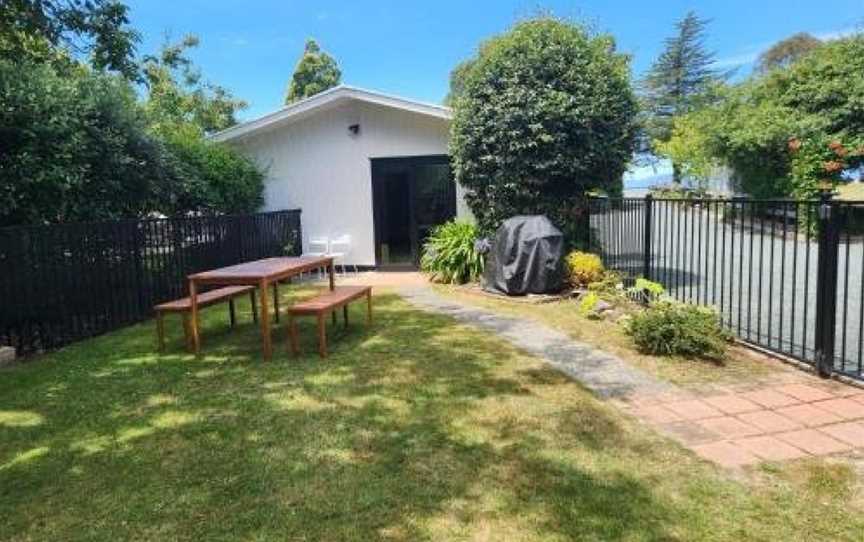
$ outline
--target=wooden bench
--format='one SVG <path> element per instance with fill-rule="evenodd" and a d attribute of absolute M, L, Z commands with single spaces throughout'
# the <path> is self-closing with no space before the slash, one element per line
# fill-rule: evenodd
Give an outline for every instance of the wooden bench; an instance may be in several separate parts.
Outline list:
<path fill-rule="evenodd" d="M 294 304 L 288 311 L 288 332 L 292 353 L 295 355 L 299 354 L 299 350 L 295 316 L 310 315 L 316 316 L 318 333 L 319 355 L 323 358 L 327 357 L 325 316 L 329 312 L 333 312 L 340 307 L 343 309 L 344 327 L 348 326 L 348 306 L 351 302 L 365 297 L 367 301 L 367 324 L 371 324 L 372 318 L 371 286 L 341 286 L 313 298 Z"/>
<path fill-rule="evenodd" d="M 236 317 L 234 299 L 239 296 L 249 293 L 252 309 L 253 318 L 257 323 L 257 313 L 255 291 L 255 286 L 229 286 L 201 293 L 197 296 L 199 308 L 227 301 L 229 305 L 229 317 L 231 328 L 236 325 Z M 182 313 L 184 333 L 187 347 L 191 350 L 191 333 L 189 315 L 191 311 L 191 301 L 189 297 L 185 297 L 155 306 L 157 333 L 160 352 L 164 351 L 165 346 L 164 325 L 164 313 Z"/>

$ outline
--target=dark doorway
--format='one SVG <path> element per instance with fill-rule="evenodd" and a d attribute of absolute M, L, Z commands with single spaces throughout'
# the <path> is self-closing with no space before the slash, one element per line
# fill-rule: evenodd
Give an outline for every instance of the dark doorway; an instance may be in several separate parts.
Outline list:
<path fill-rule="evenodd" d="M 433 227 L 456 217 L 456 192 L 450 169 L 448 156 L 442 155 L 397 158 L 375 158 L 371 160 L 375 238 L 376 263 L 379 268 L 398 268 L 413 269 L 418 266 L 422 246 Z"/>

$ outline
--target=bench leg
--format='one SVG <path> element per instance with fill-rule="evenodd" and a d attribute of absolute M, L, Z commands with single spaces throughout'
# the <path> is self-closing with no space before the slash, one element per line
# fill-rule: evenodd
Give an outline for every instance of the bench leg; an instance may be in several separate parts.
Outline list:
<path fill-rule="evenodd" d="M 319 345 L 319 354 L 321 358 L 327 358 L 326 332 L 326 325 L 325 316 L 323 312 L 319 312 L 317 315 L 318 339 Z"/>
<path fill-rule="evenodd" d="M 189 313 L 183 312 L 183 323 L 184 335 L 186 347 L 189 352 L 194 351 L 194 342 L 192 334 L 192 328 L 191 319 Z"/>
<path fill-rule="evenodd" d="M 372 301 L 371 290 L 369 290 L 366 295 L 367 301 L 367 324 L 371 324 L 372 322 Z"/>
<path fill-rule="evenodd" d="M 236 316 L 234 299 L 232 297 L 229 301 L 229 319 L 231 328 L 234 328 L 236 325 Z"/>
<path fill-rule="evenodd" d="M 298 338 L 296 324 L 293 314 L 289 312 L 288 315 L 288 325 L 287 323 L 289 339 L 290 348 L 293 355 L 298 355 L 299 351 Z"/>
<path fill-rule="evenodd" d="M 334 309 L 331 314 L 332 318 L 332 324 L 335 326 L 337 323 L 337 313 Z"/>
<path fill-rule="evenodd" d="M 343 306 L 343 315 L 344 327 L 347 328 L 348 324 L 348 306 L 347 304 Z"/>
<path fill-rule="evenodd" d="M 164 325 L 164 315 L 162 311 L 158 311 L 156 314 L 156 325 L 158 345 L 158 349 L 160 353 L 164 352 L 165 348 Z"/>
<path fill-rule="evenodd" d="M 275 281 L 272 286 L 273 293 L 274 313 L 274 318 L 276 323 L 280 323 L 279 299 L 278 285 L 278 281 Z"/>
<path fill-rule="evenodd" d="M 249 296 L 250 294 L 250 299 L 253 322 L 256 323 L 258 322 L 258 316 L 257 305 L 256 294 L 255 290 L 251 290 Z"/>

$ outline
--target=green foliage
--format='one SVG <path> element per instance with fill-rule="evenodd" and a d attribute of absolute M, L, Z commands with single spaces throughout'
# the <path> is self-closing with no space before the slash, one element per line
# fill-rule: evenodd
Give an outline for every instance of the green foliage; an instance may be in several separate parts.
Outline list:
<path fill-rule="evenodd" d="M 570 282 L 575 286 L 584 286 L 602 280 L 605 270 L 599 255 L 578 251 L 572 251 L 566 257 L 566 266 Z"/>
<path fill-rule="evenodd" d="M 136 105 L 135 92 L 126 82 L 118 78 L 91 73 L 83 67 L 61 75 L 49 64 L 15 63 L 0 61 L 0 149 L 0 225 L 106 219 L 140 215 L 157 208 L 154 193 L 167 191 L 172 178 L 171 159 L 160 142 L 149 134 L 144 116 Z"/>
<path fill-rule="evenodd" d="M 614 193 L 620 191 L 622 176 L 634 148 L 636 101 L 631 88 L 628 56 L 616 52 L 614 40 L 608 35 L 593 35 L 579 25 L 547 17 L 541 17 L 518 23 L 508 32 L 482 43 L 477 56 L 458 68 L 461 90 L 455 99 L 450 148 L 456 179 L 467 191 L 466 198 L 483 232 L 491 232 L 505 219 L 518 214 L 546 214 L 573 243 L 585 234 L 584 193 L 595 188 Z"/>
<path fill-rule="evenodd" d="M 196 126 L 206 133 L 220 131 L 236 124 L 236 112 L 243 109 L 247 106 L 246 102 L 234 98 L 227 89 L 202 80 L 201 74 L 194 66 L 188 56 L 188 52 L 199 45 L 199 39 L 192 34 L 175 43 L 166 42 L 158 54 L 145 56 L 141 66 L 148 93 L 144 105 L 153 128 L 158 133 L 174 130 L 178 125 L 189 124 Z"/>
<path fill-rule="evenodd" d="M 785 68 L 812 51 L 821 45 L 822 41 L 805 32 L 800 32 L 778 42 L 760 55 L 756 66 L 757 72 L 766 73 L 774 69 Z"/>
<path fill-rule="evenodd" d="M 698 17 L 692 10 L 680 21 L 676 25 L 677 34 L 665 40 L 664 50 L 654 63 L 642 83 L 647 117 L 645 127 L 648 138 L 656 144 L 668 142 L 672 136 L 674 119 L 694 110 L 705 102 L 709 92 L 719 79 L 718 75 L 712 67 L 715 55 L 705 47 L 707 20 Z M 680 183 L 682 173 L 673 158 L 674 183 Z"/>
<path fill-rule="evenodd" d="M 467 77 L 475 62 L 475 59 L 469 59 L 458 64 L 451 70 L 449 78 L 449 90 L 447 95 L 444 100 L 444 104 L 450 107 L 454 105 L 457 99 L 463 94 Z"/>
<path fill-rule="evenodd" d="M 341 84 L 341 72 L 334 58 L 322 51 L 315 40 L 310 39 L 306 42 L 304 52 L 294 71 L 286 94 L 285 103 L 288 104 L 319 93 Z"/>
<path fill-rule="evenodd" d="M 129 80 L 138 80 L 138 69 L 134 57 L 136 44 L 140 41 L 139 34 L 129 27 L 128 7 L 117 0 L 6 0 L 0 8 L 0 59 L 34 62 L 62 60 L 65 56 L 60 50 L 70 54 L 87 55 L 92 66 L 98 70 L 110 70 L 121 74 Z"/>
<path fill-rule="evenodd" d="M 644 278 L 640 277 L 636 279 L 634 286 L 628 289 L 628 293 L 639 301 L 648 304 L 659 301 L 665 293 L 665 289 L 663 285 L 659 283 L 651 281 Z"/>
<path fill-rule="evenodd" d="M 600 299 L 599 295 L 593 291 L 589 291 L 580 297 L 578 308 L 580 314 L 589 317 L 596 316 L 596 307 Z"/>
<path fill-rule="evenodd" d="M 424 245 L 421 260 L 421 270 L 430 274 L 431 279 L 438 282 L 460 284 L 478 280 L 483 271 L 484 263 L 483 255 L 476 250 L 475 243 L 478 237 L 477 227 L 471 223 L 453 220 L 435 228 Z"/>
<path fill-rule="evenodd" d="M 50 64 L 0 62 L 0 147 L 0 225 L 32 224 L 140 217 L 152 212 L 179 214 L 190 211 L 237 212 L 254 210 L 261 203 L 262 177 L 253 165 L 234 151 L 205 142 L 201 129 L 192 124 L 176 124 L 156 135 L 149 127 L 149 115 L 138 105 L 135 90 L 123 79 L 95 73 L 81 66 L 60 73 Z"/>
<path fill-rule="evenodd" d="M 725 164 L 734 170 L 739 190 L 760 198 L 783 197 L 812 198 L 823 183 L 835 185 L 841 182 L 843 170 L 859 167 L 864 157 L 864 77 L 864 36 L 858 35 L 824 43 L 785 68 L 772 69 L 768 74 L 722 90 L 718 102 L 676 120 L 669 144 L 658 147 L 662 153 L 698 173 L 705 172 L 705 164 Z"/>
<path fill-rule="evenodd" d="M 188 125 L 162 135 L 164 140 L 175 161 L 177 180 L 159 200 L 161 212 L 171 215 L 178 214 L 192 210 L 207 213 L 220 213 L 237 214 L 253 212 L 260 208 L 263 203 L 263 173 L 247 158 L 228 146 L 207 141 L 196 127 Z"/>
<path fill-rule="evenodd" d="M 627 324 L 626 331 L 633 339 L 636 346 L 641 352 L 654 355 L 678 355 L 686 357 L 699 357 L 718 360 L 724 357 L 729 337 L 728 333 L 721 328 L 716 312 L 708 308 L 667 301 L 653 304 L 631 317 Z"/>

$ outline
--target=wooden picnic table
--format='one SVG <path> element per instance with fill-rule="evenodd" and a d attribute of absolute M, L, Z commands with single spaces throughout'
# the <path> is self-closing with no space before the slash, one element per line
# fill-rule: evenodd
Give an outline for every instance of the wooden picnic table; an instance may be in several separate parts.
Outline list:
<path fill-rule="evenodd" d="M 330 290 L 335 289 L 335 272 L 332 257 L 274 257 L 202 272 L 189 275 L 190 323 L 193 349 L 196 355 L 200 353 L 200 341 L 198 315 L 198 292 L 200 287 L 207 285 L 248 285 L 258 287 L 260 299 L 260 316 L 259 321 L 261 328 L 264 360 L 272 359 L 272 342 L 269 307 L 267 296 L 268 286 L 302 273 L 326 267 L 328 273 Z"/>

